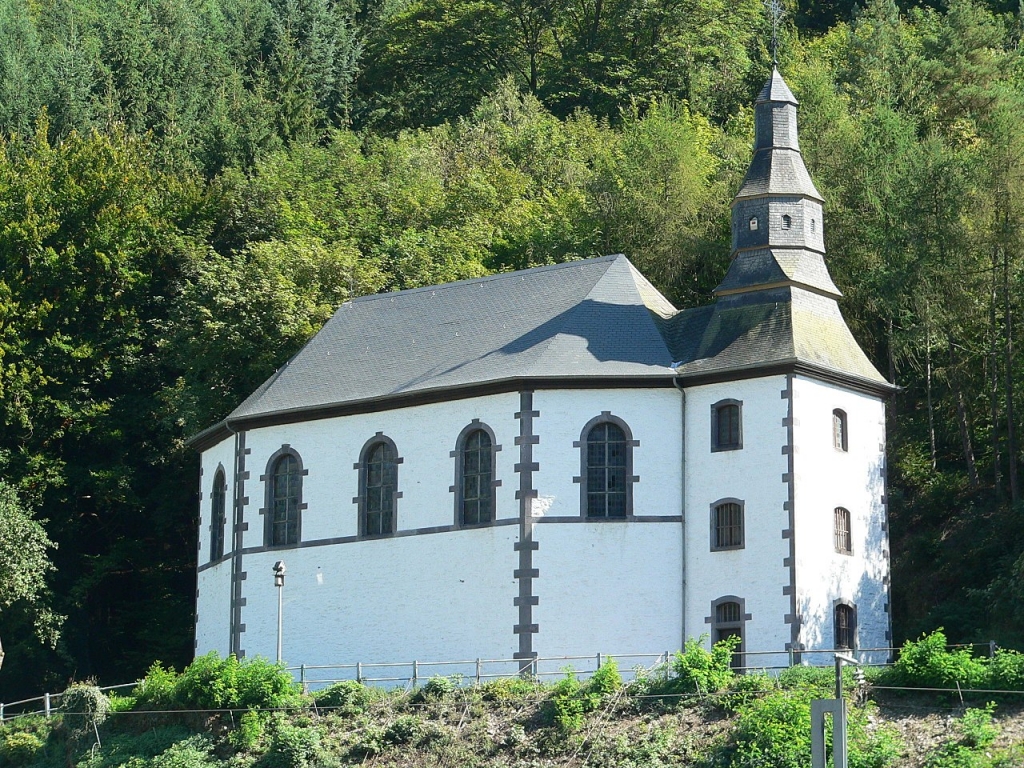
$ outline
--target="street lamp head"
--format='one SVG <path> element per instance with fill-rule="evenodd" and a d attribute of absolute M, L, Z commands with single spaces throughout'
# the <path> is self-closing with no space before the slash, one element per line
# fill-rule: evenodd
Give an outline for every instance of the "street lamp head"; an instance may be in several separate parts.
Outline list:
<path fill-rule="evenodd" d="M 274 582 L 276 587 L 283 587 L 286 568 L 284 561 L 279 560 L 273 565 L 274 577 Z"/>

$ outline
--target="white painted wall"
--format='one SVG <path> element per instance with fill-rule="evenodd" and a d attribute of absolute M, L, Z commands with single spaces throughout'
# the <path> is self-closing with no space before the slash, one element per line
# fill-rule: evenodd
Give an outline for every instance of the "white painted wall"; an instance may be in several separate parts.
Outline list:
<path fill-rule="evenodd" d="M 519 567 L 517 477 L 518 392 L 251 430 L 246 435 L 248 470 L 242 620 L 246 655 L 275 655 L 277 602 L 271 567 L 278 558 L 287 561 L 284 651 L 291 664 L 511 657 L 518 648 L 515 568 Z M 687 388 L 685 506 L 682 499 L 681 394 L 675 389 L 536 391 L 534 429 L 541 439 L 533 448 L 538 499 L 533 504 L 537 606 L 533 610 L 535 652 L 544 655 L 650 652 L 679 648 L 683 639 L 710 632 L 711 601 L 730 594 L 746 600 L 746 651 L 781 651 L 789 641 L 789 541 L 781 535 L 789 525 L 787 471 L 787 377 L 780 375 Z M 794 384 L 798 600 L 805 622 L 803 642 L 812 646 L 831 645 L 831 600 L 850 594 L 858 607 L 860 645 L 884 645 L 887 627 L 882 493 L 883 413 L 879 400 L 798 376 Z M 605 411 L 626 421 L 639 445 L 633 450 L 634 515 L 674 518 L 684 513 L 686 522 L 580 522 L 580 449 L 574 445 L 587 421 Z M 475 417 L 488 425 L 497 438 L 497 518 L 510 523 L 479 529 L 400 535 L 404 532 L 453 525 L 455 461 L 450 454 L 461 431 Z M 358 457 L 363 445 L 379 431 L 393 439 L 404 462 L 399 467 L 398 537 L 328 544 L 324 542 L 357 534 Z M 263 548 L 264 476 L 270 456 L 286 443 L 298 452 L 308 473 L 303 482 L 302 547 Z M 227 651 L 229 637 L 230 561 L 199 572 L 197 651 Z M 745 501 L 745 548 L 711 553 L 710 504 L 728 496 Z M 726 398 L 742 400 L 742 450 L 711 452 L 711 405 Z M 218 463 L 224 464 L 232 488 L 233 438 L 204 451 L 200 565 L 208 561 L 210 489 Z M 855 557 L 833 556 L 832 509 L 841 503 L 854 513 Z M 849 415 L 850 453 L 839 456 L 830 443 L 832 408 L 843 407 Z M 687 577 L 683 588 L 683 528 Z"/>
<path fill-rule="evenodd" d="M 850 600 L 856 605 L 858 626 L 857 636 L 858 648 L 882 648 L 890 645 L 887 585 L 889 571 L 885 508 L 881 500 L 884 494 L 885 428 L 884 404 L 880 399 L 805 377 L 796 377 L 794 386 L 795 440 L 797 582 L 800 610 L 804 620 L 803 638 L 807 647 L 832 648 L 834 641 L 833 604 L 836 599 Z M 838 505 L 851 510 L 852 556 L 835 552 L 833 511 Z M 834 448 L 832 417 L 834 408 L 845 410 L 848 420 L 848 452 Z"/>
<path fill-rule="evenodd" d="M 788 499 L 788 487 L 782 477 L 788 470 L 787 456 L 781 452 L 788 438 L 784 423 L 789 403 L 782 396 L 787 377 L 781 375 L 686 388 L 686 635 L 694 638 L 711 633 L 711 602 L 726 595 L 741 597 L 751 618 L 745 625 L 745 649 L 749 652 L 782 650 L 790 639 L 790 626 L 783 622 L 789 611 L 789 597 L 782 594 L 789 581 L 789 571 L 782 562 L 789 556 L 789 541 L 782 538 L 782 531 L 788 527 L 788 514 L 783 505 Z M 711 504 L 729 496 L 745 501 L 745 546 L 741 550 L 711 552 Z M 742 400 L 742 450 L 711 452 L 712 405 L 724 399 Z M 779 660 L 751 656 L 750 663 L 775 663 Z"/>
<path fill-rule="evenodd" d="M 226 560 L 199 573 L 197 586 L 196 609 L 196 645 L 197 653 L 215 650 L 225 656 L 229 651 L 229 639 L 228 621 L 230 614 L 230 562 Z M 203 452 L 201 459 L 200 498 L 198 527 L 199 531 L 197 561 L 199 567 L 207 564 L 210 559 L 212 503 L 212 490 L 218 467 L 223 468 L 227 488 L 225 506 L 224 551 L 226 555 L 231 550 L 232 490 L 234 467 L 234 437 L 232 436 Z"/>

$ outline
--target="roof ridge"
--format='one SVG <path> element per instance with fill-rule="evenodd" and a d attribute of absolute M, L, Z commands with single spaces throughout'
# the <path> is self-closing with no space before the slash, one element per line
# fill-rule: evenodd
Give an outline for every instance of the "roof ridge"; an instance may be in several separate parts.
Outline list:
<path fill-rule="evenodd" d="M 528 274 L 534 274 L 588 264 L 593 264 L 605 261 L 613 261 L 619 258 L 626 258 L 621 254 L 613 254 L 585 259 L 578 259 L 505 272 L 496 272 L 478 277 L 440 283 L 395 291 L 390 291 L 363 295 L 347 301 L 342 304 L 361 303 L 387 298 L 391 298 L 442 289 L 448 289 L 461 286 L 493 281 Z"/>

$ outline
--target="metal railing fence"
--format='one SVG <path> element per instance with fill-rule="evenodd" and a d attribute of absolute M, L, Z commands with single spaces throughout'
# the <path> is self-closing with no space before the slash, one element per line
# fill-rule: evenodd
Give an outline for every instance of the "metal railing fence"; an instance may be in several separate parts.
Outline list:
<path fill-rule="evenodd" d="M 625 679 L 631 679 L 639 669 L 649 671 L 667 663 L 675 656 L 675 652 L 665 651 L 658 653 L 593 654 L 540 657 L 529 659 L 485 659 L 391 662 L 363 662 L 333 665 L 300 665 L 286 668 L 307 692 L 340 682 L 351 681 L 372 685 L 415 687 L 435 676 L 447 677 L 462 685 L 480 684 L 489 680 L 527 675 L 538 679 L 562 675 L 570 670 L 582 679 L 591 675 L 608 660 L 637 662 L 621 670 Z M 893 647 L 853 649 L 813 649 L 736 652 L 743 663 L 734 667 L 737 671 L 763 671 L 774 674 L 795 666 L 832 667 L 835 652 L 851 654 L 860 661 L 861 666 L 888 666 L 900 649 Z M 50 717 L 60 709 L 61 692 L 10 702 L 0 702 L 0 722 L 13 717 L 36 715 Z M 999 646 L 991 641 L 986 643 L 954 644 L 948 648 L 984 649 L 991 658 Z M 141 681 L 99 687 L 104 692 L 137 687 Z M 329 671 L 340 673 L 329 677 L 320 674 Z M 387 670 L 403 671 L 408 674 L 390 674 Z"/>

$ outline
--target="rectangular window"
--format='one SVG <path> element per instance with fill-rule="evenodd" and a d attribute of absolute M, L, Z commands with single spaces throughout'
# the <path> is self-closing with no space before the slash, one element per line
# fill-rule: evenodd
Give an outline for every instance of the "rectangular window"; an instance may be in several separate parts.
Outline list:
<path fill-rule="evenodd" d="M 835 548 L 837 552 L 845 554 L 852 554 L 852 540 L 849 510 L 838 506 L 834 511 Z"/>
<path fill-rule="evenodd" d="M 742 448 L 742 402 L 735 400 L 724 400 L 712 405 L 712 431 L 711 440 L 713 452 L 718 451 L 738 450 Z"/>

